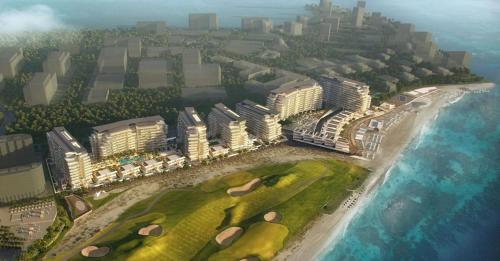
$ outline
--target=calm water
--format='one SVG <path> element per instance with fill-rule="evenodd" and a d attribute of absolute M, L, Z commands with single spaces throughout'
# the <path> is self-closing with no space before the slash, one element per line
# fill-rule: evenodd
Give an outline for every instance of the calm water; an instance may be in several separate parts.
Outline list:
<path fill-rule="evenodd" d="M 500 91 L 498 87 L 494 92 L 487 94 L 473 94 L 442 110 L 438 118 L 407 150 L 393 169 L 386 181 L 359 214 L 355 216 L 343 235 L 322 254 L 321 260 L 398 260 L 402 259 L 419 260 L 498 260 L 500 256 L 500 134 Z M 41 30 L 61 25 L 79 27 L 104 27 L 133 24 L 138 20 L 166 20 L 170 25 L 186 26 L 188 12 L 218 12 L 222 26 L 239 26 L 241 16 L 258 15 L 272 17 L 277 24 L 294 18 L 296 14 L 305 13 L 302 6 L 315 1 L 293 0 L 254 1 L 218 0 L 81 0 L 77 1 L 57 0 L 0 0 L 0 32 L 5 29 L 2 25 L 19 17 L 39 19 L 36 25 L 25 24 L 24 27 L 39 26 Z M 367 1 L 369 10 L 382 11 L 386 16 L 417 24 L 417 30 L 431 31 L 441 48 L 451 50 L 468 50 L 474 53 L 473 70 L 500 84 L 500 0 L 494 0 L 378 0 Z M 352 6 L 355 1 L 338 0 L 333 2 L 346 6 Z"/>

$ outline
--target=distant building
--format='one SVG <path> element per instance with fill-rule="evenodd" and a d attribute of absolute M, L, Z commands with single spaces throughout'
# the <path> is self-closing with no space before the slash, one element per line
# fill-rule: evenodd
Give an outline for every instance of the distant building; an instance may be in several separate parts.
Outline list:
<path fill-rule="evenodd" d="M 249 100 L 244 100 L 236 105 L 236 110 L 238 114 L 246 120 L 246 124 L 248 129 L 248 132 L 262 140 L 266 142 L 270 142 L 279 139 L 282 133 L 281 128 L 280 122 L 280 117 L 268 108 Z"/>
<path fill-rule="evenodd" d="M 355 27 L 360 28 L 363 26 L 364 16 L 365 11 L 366 3 L 365 1 L 358 1 L 357 6 L 353 8 L 352 18 L 353 20 L 352 22 Z"/>
<path fill-rule="evenodd" d="M 184 49 L 182 52 L 182 59 L 183 65 L 192 64 L 200 64 L 202 63 L 202 59 L 201 54 L 199 49 L 191 48 L 187 49 Z"/>
<path fill-rule="evenodd" d="M 55 74 L 50 73 L 36 72 L 30 82 L 23 88 L 24 97 L 27 104 L 31 106 L 36 105 L 49 105 L 53 97 L 57 90 L 58 86 L 57 78 Z"/>
<path fill-rule="evenodd" d="M 183 66 L 184 74 L 185 87 L 209 87 L 220 86 L 222 78 L 221 73 L 221 69 L 220 65 L 216 64 L 187 64 Z"/>
<path fill-rule="evenodd" d="M 207 129 L 205 124 L 200 117 L 193 107 L 186 107 L 185 110 L 180 112 L 178 117 L 177 136 L 177 143 L 182 144 L 181 148 L 183 153 L 192 161 L 200 161 L 204 160 L 208 158 L 209 152 L 209 147 L 207 139 Z"/>
<path fill-rule="evenodd" d="M 249 141 L 248 134 L 246 130 L 246 121 L 239 115 L 225 106 L 224 104 L 219 103 L 214 106 L 208 117 L 209 126 L 208 131 L 208 135 L 213 138 L 220 137 L 221 139 L 228 148 L 233 151 L 238 151 L 243 150 L 249 148 Z"/>
<path fill-rule="evenodd" d="M 302 28 L 303 30 L 307 29 L 309 22 L 309 17 L 307 16 L 299 16 L 301 15 L 297 16 L 296 21 L 297 22 L 302 24 Z"/>
<path fill-rule="evenodd" d="M 471 58 L 471 54 L 467 52 L 463 51 L 450 51 L 444 53 L 445 57 L 445 66 L 449 68 L 459 67 L 468 68 L 470 64 Z"/>
<path fill-rule="evenodd" d="M 217 30 L 219 26 L 219 20 L 216 14 L 214 13 L 192 13 L 194 14 L 189 14 L 189 29 L 192 30 Z"/>
<path fill-rule="evenodd" d="M 124 85 L 124 74 L 98 74 L 95 79 L 94 83 L 93 84 L 93 88 L 97 89 L 106 90 L 118 90 L 123 89 Z"/>
<path fill-rule="evenodd" d="M 322 20 L 325 23 L 331 24 L 330 32 L 332 35 L 339 32 L 340 28 L 341 18 L 338 16 L 326 16 L 328 17 L 323 17 Z"/>
<path fill-rule="evenodd" d="M 150 117 L 131 119 L 94 127 L 90 140 L 93 157 L 97 159 L 102 159 L 116 154 L 130 151 L 143 152 L 151 152 L 161 150 L 166 147 L 167 126 L 161 116 L 152 116 Z"/>
<path fill-rule="evenodd" d="M 322 86 L 324 93 L 324 99 L 325 105 L 350 111 L 362 114 L 368 110 L 371 104 L 371 97 L 369 94 L 369 86 L 363 83 L 338 76 L 325 76 L 325 75 L 320 78 L 320 85 Z"/>
<path fill-rule="evenodd" d="M 97 88 L 91 88 L 89 91 L 89 95 L 88 93 L 86 104 L 105 103 L 108 101 L 109 96 L 109 92 L 110 92 L 108 88 L 103 89 Z"/>
<path fill-rule="evenodd" d="M 331 0 L 320 0 L 320 2 L 319 6 L 321 10 L 327 10 L 329 11 L 331 9 L 332 5 Z"/>
<path fill-rule="evenodd" d="M 55 127 L 52 131 L 47 133 L 47 137 L 51 159 L 57 172 L 62 176 L 64 181 L 74 190 L 88 187 L 92 178 L 92 168 L 89 155 L 86 149 L 72 136 L 69 133 L 64 127 Z"/>
<path fill-rule="evenodd" d="M 260 17 L 243 17 L 241 21 L 241 27 L 243 31 L 247 31 L 259 33 L 270 33 L 273 28 L 273 24 L 271 19 L 270 18 Z"/>
<path fill-rule="evenodd" d="M 18 48 L 13 47 L 7 48 L 0 49 L 0 74 L 3 74 L 3 78 L 12 78 L 16 76 L 20 68 L 22 60 L 24 59 L 23 52 L 23 48 Z"/>
<path fill-rule="evenodd" d="M 302 34 L 302 24 L 298 22 L 285 22 L 284 27 L 285 34 L 287 34 L 293 36 L 301 36 Z"/>
<path fill-rule="evenodd" d="M 126 45 L 127 49 L 128 56 L 132 58 L 140 58 L 142 54 L 142 42 L 141 38 L 135 37 L 133 38 L 129 38 L 124 40 L 125 43 L 122 45 Z"/>
<path fill-rule="evenodd" d="M 120 74 L 125 74 L 127 69 L 127 49 L 122 47 L 106 47 L 101 49 L 100 55 L 99 55 L 97 64 L 99 73 Z"/>
<path fill-rule="evenodd" d="M 64 77 L 69 69 L 71 65 L 71 61 L 70 54 L 69 52 L 59 51 L 52 51 L 54 52 L 50 52 L 47 58 L 44 62 L 43 64 L 43 68 L 44 72 L 53 73 L 57 75 L 57 77 Z"/>
<path fill-rule="evenodd" d="M 277 89 L 271 91 L 267 99 L 267 105 L 266 107 L 272 110 L 279 115 L 280 119 L 284 119 L 301 113 L 321 109 L 323 93 L 322 88 L 314 80 L 306 80 L 308 81 L 294 82 L 283 85 Z"/>
<path fill-rule="evenodd" d="M 138 33 L 143 34 L 161 34 L 166 33 L 167 27 L 167 26 L 166 22 L 162 21 L 138 21 L 136 25 L 136 29 Z"/>
<path fill-rule="evenodd" d="M 320 23 L 319 26 L 319 40 L 325 42 L 326 42 L 330 41 L 332 34 L 332 24 L 328 23 Z"/>
<path fill-rule="evenodd" d="M 139 88 L 148 89 L 150 88 L 167 87 L 168 83 L 167 82 L 167 62 L 163 60 L 155 59 L 145 59 L 140 61 L 138 71 L 139 84 Z"/>
<path fill-rule="evenodd" d="M 0 203 L 5 203 L 39 196 L 44 193 L 46 184 L 44 174 L 42 162 L 36 155 L 33 148 L 33 141 L 31 136 L 26 134 L 16 134 L 10 135 L 0 136 Z"/>

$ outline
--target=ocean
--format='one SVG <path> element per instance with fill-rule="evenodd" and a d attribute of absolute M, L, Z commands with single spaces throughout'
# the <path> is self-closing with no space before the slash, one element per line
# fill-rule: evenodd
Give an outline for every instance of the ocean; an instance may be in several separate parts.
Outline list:
<path fill-rule="evenodd" d="M 340 237 L 334 239 L 320 256 L 320 261 L 339 260 L 498 260 L 500 256 L 500 138 L 500 88 L 490 92 L 466 95 L 463 99 L 441 110 L 438 117 L 430 123 L 405 151 L 395 165 L 387 174 L 384 184 L 366 200 Z M 57 0 L 1 0 L 0 5 L 0 32 L 22 30 L 28 27 L 46 31 L 60 26 L 75 27 L 107 27 L 133 25 L 137 20 L 166 20 L 169 25 L 186 26 L 188 12 L 216 12 L 220 18 L 221 25 L 227 27 L 238 27 L 242 16 L 268 16 L 273 18 L 276 24 L 293 19 L 298 14 L 308 14 L 303 10 L 304 5 L 320 1 L 288 0 L 265 1 L 261 0 L 240 1 L 230 0 L 81 0 L 77 1 Z M 367 8 L 371 11 L 380 11 L 388 17 L 416 24 L 418 31 L 431 31 L 440 48 L 447 50 L 467 50 L 473 53 L 472 70 L 490 80 L 500 84 L 500 0 L 455 0 L 451 1 L 423 0 L 367 0 Z M 354 0 L 333 0 L 335 4 L 350 7 L 354 5 Z"/>

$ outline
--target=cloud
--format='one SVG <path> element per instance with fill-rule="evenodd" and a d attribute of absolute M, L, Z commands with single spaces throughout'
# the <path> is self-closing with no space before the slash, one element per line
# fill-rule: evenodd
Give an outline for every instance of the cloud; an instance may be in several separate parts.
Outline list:
<path fill-rule="evenodd" d="M 57 18 L 54 11 L 49 7 L 45 5 L 34 5 L 24 9 L 13 9 L 0 12 L 0 34 L 5 33 L 10 34 L 24 32 L 34 32 L 32 31 L 44 32 L 64 27 L 63 23 Z"/>

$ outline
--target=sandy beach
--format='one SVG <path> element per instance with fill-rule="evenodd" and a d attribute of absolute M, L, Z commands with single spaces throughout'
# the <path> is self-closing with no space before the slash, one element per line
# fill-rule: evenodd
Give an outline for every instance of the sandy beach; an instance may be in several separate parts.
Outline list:
<path fill-rule="evenodd" d="M 339 207 L 333 214 L 323 214 L 310 224 L 299 237 L 288 243 L 287 247 L 276 256 L 273 260 L 286 261 L 316 260 L 320 254 L 330 246 L 332 241 L 338 240 L 347 227 L 350 221 L 374 195 L 379 185 L 383 183 L 386 175 L 408 146 L 421 132 L 427 124 L 432 124 L 438 115 L 440 109 L 459 100 L 465 94 L 496 87 L 491 82 L 483 84 L 455 85 L 439 86 L 438 90 L 416 99 L 410 103 L 399 107 L 395 110 L 407 110 L 407 114 L 400 122 L 385 133 L 385 137 L 381 144 L 379 152 L 373 160 L 357 160 L 358 164 L 373 171 L 363 185 L 365 189 L 361 194 L 352 208 Z"/>

